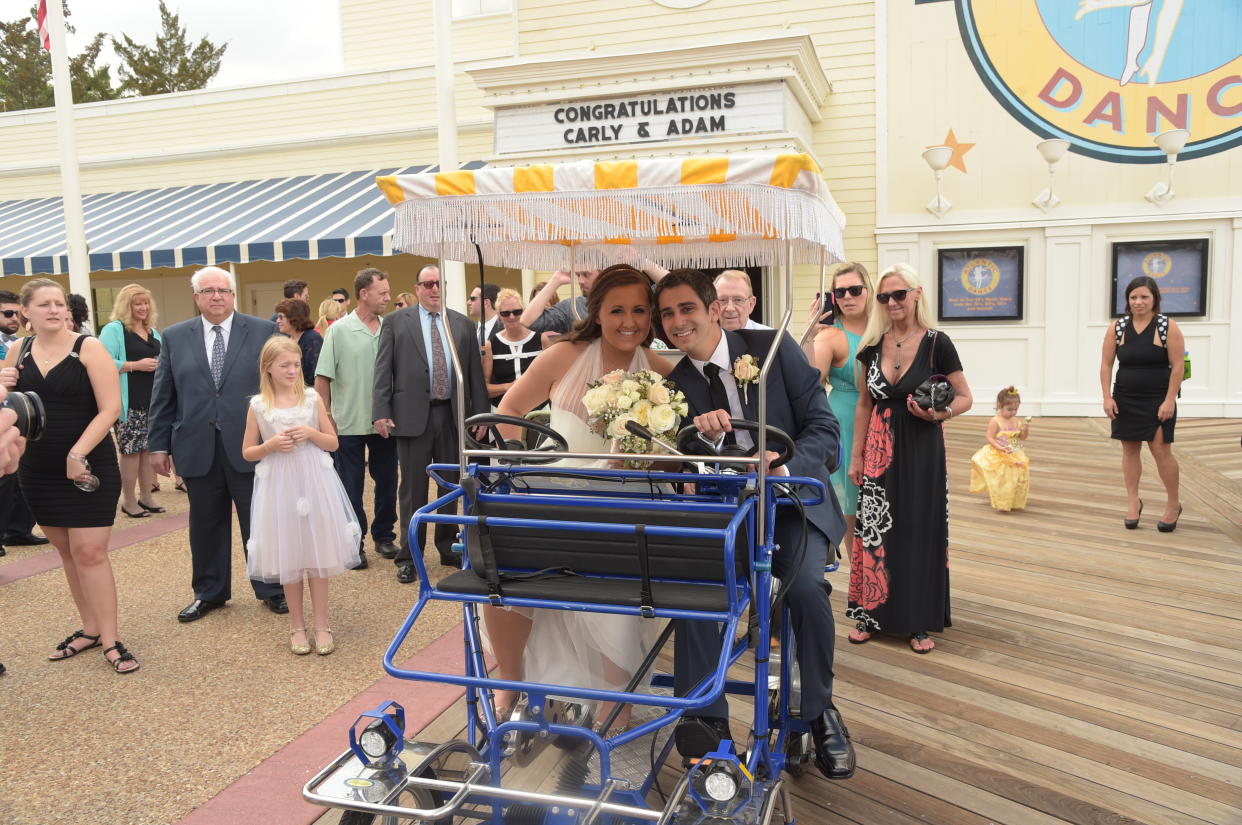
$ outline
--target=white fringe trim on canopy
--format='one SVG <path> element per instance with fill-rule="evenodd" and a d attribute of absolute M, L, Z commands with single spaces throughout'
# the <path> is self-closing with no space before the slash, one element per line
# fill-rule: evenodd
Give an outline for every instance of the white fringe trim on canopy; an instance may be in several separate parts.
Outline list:
<path fill-rule="evenodd" d="M 487 264 L 527 269 L 598 268 L 617 262 L 635 263 L 641 254 L 668 268 L 683 266 L 774 265 L 783 261 L 787 240 L 798 263 L 842 260 L 844 219 L 808 156 L 733 156 L 693 160 L 700 166 L 689 166 L 684 159 L 633 160 L 628 179 L 641 183 L 659 181 L 659 185 L 616 186 L 618 163 L 596 164 L 588 161 L 541 168 L 544 191 L 515 191 L 515 181 L 530 182 L 533 169 L 494 168 L 457 173 L 402 176 L 378 180 L 381 187 L 396 206 L 394 247 L 408 253 L 471 262 L 477 261 L 477 243 Z M 720 180 L 702 183 L 692 181 L 709 165 Z M 796 165 L 796 174 L 789 174 L 791 160 Z"/>

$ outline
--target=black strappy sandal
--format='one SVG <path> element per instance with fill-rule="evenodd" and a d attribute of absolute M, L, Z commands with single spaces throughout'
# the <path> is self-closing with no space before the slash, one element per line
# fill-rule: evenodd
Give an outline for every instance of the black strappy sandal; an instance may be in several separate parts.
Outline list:
<path fill-rule="evenodd" d="M 64 653 L 59 656 L 49 656 L 47 661 L 62 661 L 73 657 L 85 651 L 101 646 L 100 635 L 85 634 L 83 629 L 79 629 L 69 636 L 54 649 Z M 78 639 L 89 639 L 91 643 L 84 647 L 79 648 L 71 644 Z"/>
<path fill-rule="evenodd" d="M 925 632 L 920 632 L 910 635 L 910 646 L 913 651 L 918 654 L 923 655 L 930 653 L 934 648 L 934 640 L 931 647 L 923 648 L 918 647 L 917 644 L 930 640 L 929 634 Z"/>
<path fill-rule="evenodd" d="M 141 667 L 135 656 L 126 649 L 122 643 L 118 640 L 113 646 L 107 648 L 103 651 L 105 659 L 113 668 L 116 673 L 124 675 L 135 672 Z M 136 666 L 126 669 L 121 669 L 121 664 L 127 662 L 134 662 Z M 106 654 L 115 650 L 120 655 L 115 659 L 109 659 Z"/>

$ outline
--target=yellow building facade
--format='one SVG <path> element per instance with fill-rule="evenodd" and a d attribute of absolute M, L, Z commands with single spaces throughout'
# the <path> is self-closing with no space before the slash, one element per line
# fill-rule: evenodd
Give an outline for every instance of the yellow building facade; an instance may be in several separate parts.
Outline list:
<path fill-rule="evenodd" d="M 977 397 L 986 398 L 1003 384 L 1018 383 L 1033 414 L 1098 414 L 1098 351 L 1107 323 L 1115 246 L 1133 258 L 1146 242 L 1172 243 L 1171 262 L 1200 249 L 1206 275 L 1197 314 L 1181 318 L 1196 367 L 1182 399 L 1186 415 L 1242 413 L 1242 380 L 1229 374 L 1242 345 L 1229 320 L 1238 301 L 1231 286 L 1242 255 L 1242 161 L 1227 132 L 1242 90 L 1228 84 L 1230 61 L 1211 77 L 1187 76 L 1184 38 L 1201 38 L 1208 13 L 1183 8 L 1163 80 L 1108 84 L 1110 67 L 1039 64 L 1079 35 L 1046 25 L 1044 0 L 1013 0 L 1020 49 L 1005 41 L 1004 4 L 961 0 L 609 0 L 455 0 L 453 30 L 458 158 L 492 164 L 789 150 L 811 153 L 846 217 L 846 255 L 874 270 L 905 261 L 920 271 L 943 326 L 957 342 Z M 77 106 L 76 121 L 83 191 L 90 195 L 427 166 L 439 157 L 431 0 L 340 0 L 344 72 L 325 77 Z M 406 289 L 423 260 L 391 253 L 390 241 L 315 245 L 292 235 L 272 244 L 232 244 L 200 234 L 194 265 L 131 248 L 91 274 L 97 291 L 137 280 L 152 286 L 169 322 L 191 314 L 187 275 L 203 261 L 234 266 L 245 310 L 263 313 L 283 279 L 307 279 L 316 300 L 369 263 L 394 272 L 394 285 Z M 0 113 L 0 203 L 23 203 L 60 194 L 53 112 Z M 1188 120 L 1190 140 L 1175 168 L 1174 196 L 1158 206 L 1143 196 L 1168 174 L 1146 125 L 1150 108 L 1158 131 Z M 1055 168 L 1050 209 L 1031 203 L 1049 185 L 1049 169 L 1035 145 L 1090 117 Z M 1130 8 L 1100 8 L 1083 18 L 1102 44 Z M 818 272 L 800 269 L 793 299 L 797 325 L 818 286 Z M 921 156 L 929 147 L 952 144 L 933 213 L 937 181 Z M 997 80 L 994 61 L 1040 66 L 1041 75 Z M 1112 131 L 1121 118 L 1123 152 L 1114 155 L 1091 131 Z M 1046 122 L 1022 110 L 1022 98 L 1039 105 L 1041 92 L 1055 103 Z M 527 285 L 537 274 L 494 270 L 488 277 L 507 285 Z M 784 301 L 764 278 L 767 318 Z M 1147 90 L 1181 85 L 1158 104 L 1146 103 Z M 1211 117 L 1224 135 L 1212 147 L 1202 144 Z M 9 290 L 24 281 L 25 271 L 0 279 Z M 1158 8 L 1148 14 L 1152 38 L 1162 16 Z"/>

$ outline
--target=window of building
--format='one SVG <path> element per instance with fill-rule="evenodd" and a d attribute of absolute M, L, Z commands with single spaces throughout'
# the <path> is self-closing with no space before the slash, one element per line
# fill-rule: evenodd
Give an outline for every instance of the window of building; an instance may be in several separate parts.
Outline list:
<path fill-rule="evenodd" d="M 452 0 L 452 13 L 454 19 L 458 19 L 492 14 L 505 13 L 512 11 L 512 0 Z"/>

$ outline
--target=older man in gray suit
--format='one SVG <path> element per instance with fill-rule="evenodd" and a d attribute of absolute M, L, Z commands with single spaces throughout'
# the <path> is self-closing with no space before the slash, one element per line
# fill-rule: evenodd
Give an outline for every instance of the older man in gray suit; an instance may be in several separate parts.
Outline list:
<path fill-rule="evenodd" d="M 224 605 L 231 596 L 231 511 L 235 505 L 244 547 L 249 538 L 254 464 L 243 459 L 241 453 L 249 397 L 259 392 L 259 356 L 264 343 L 277 332 L 272 322 L 235 312 L 235 284 L 232 274 L 215 266 L 197 270 L 191 280 L 194 300 L 201 316 L 166 328 L 150 408 L 149 441 L 152 464 L 159 475 L 170 475 L 170 453 L 187 486 L 189 501 L 189 538 L 192 558 L 194 601 L 177 615 L 181 622 L 191 622 Z M 288 613 L 281 585 L 251 580 L 255 595 L 275 613 Z"/>
<path fill-rule="evenodd" d="M 387 316 L 381 328 L 376 362 L 373 401 L 374 428 L 383 438 L 396 437 L 400 474 L 398 506 L 401 523 L 407 531 L 414 512 L 427 504 L 429 482 L 425 467 L 434 462 L 458 462 L 456 391 L 447 335 L 451 335 L 462 363 L 467 417 L 489 409 L 475 327 L 465 315 L 442 308 L 440 271 L 436 266 L 427 266 L 420 270 L 416 284 L 418 303 Z M 436 525 L 435 541 L 441 564 L 457 567 L 458 561 L 451 549 L 455 531 L 451 525 Z M 408 536 L 395 560 L 398 582 L 413 582 L 417 575 Z M 421 556 L 427 535 L 423 525 L 417 538 L 417 551 Z"/>

